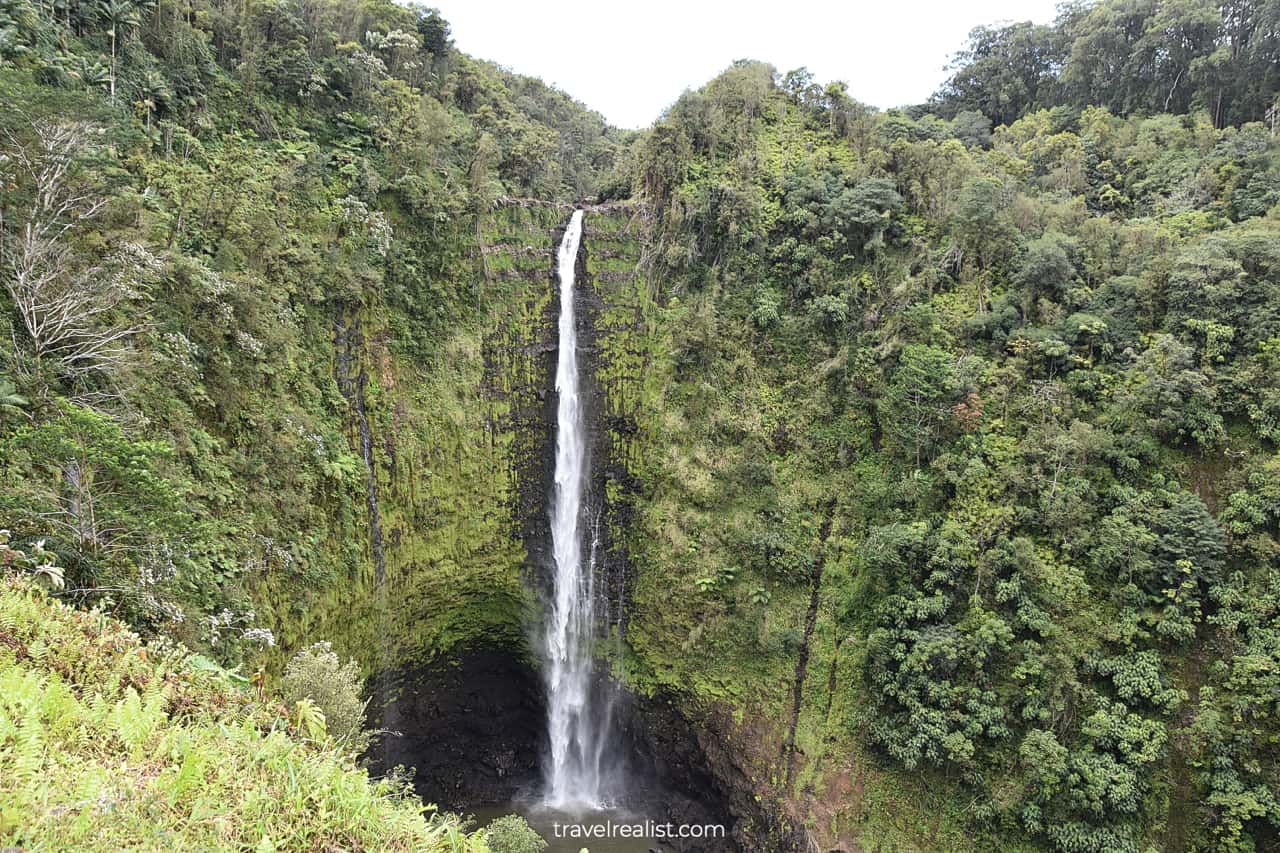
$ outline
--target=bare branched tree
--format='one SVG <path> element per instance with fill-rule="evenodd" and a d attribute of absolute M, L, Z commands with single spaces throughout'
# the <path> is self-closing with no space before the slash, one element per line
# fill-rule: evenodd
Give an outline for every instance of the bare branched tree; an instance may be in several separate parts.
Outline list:
<path fill-rule="evenodd" d="M 107 201 L 100 191 L 78 174 L 78 162 L 93 150 L 99 131 L 90 124 L 32 121 L 33 139 L 26 143 L 7 130 L 0 138 L 6 147 L 0 154 L 1 181 L 24 191 L 25 205 L 7 214 L 17 220 L 11 224 L 4 221 L 7 212 L 0 208 L 0 269 L 27 340 L 19 341 L 18 329 L 14 329 L 15 352 L 29 352 L 30 364 L 15 366 L 17 372 L 44 391 L 49 372 L 76 383 L 95 375 L 108 374 L 122 365 L 130 350 L 128 342 L 142 327 L 118 321 L 119 309 L 139 295 L 132 284 L 142 267 L 154 266 L 157 261 L 139 246 L 128 245 L 104 264 L 82 259 L 71 239 L 98 218 Z"/>

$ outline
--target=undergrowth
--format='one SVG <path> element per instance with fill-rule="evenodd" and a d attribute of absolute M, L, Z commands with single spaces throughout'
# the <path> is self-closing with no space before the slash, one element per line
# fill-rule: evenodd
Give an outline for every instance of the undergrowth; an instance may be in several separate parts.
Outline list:
<path fill-rule="evenodd" d="M 114 849 L 149 850 L 346 850 L 487 851 L 479 835 L 466 836 L 456 819 L 423 806 L 402 782 L 371 779 L 327 733 L 322 714 L 305 701 L 290 710 L 206 659 L 170 642 L 144 643 L 121 623 L 98 612 L 78 610 L 57 601 L 26 580 L 0 581 L 0 846 L 29 850 Z"/>

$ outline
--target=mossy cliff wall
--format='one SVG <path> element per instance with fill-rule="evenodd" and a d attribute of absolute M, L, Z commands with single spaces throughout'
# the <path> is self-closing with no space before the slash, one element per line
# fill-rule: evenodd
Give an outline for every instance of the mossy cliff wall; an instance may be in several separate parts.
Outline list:
<path fill-rule="evenodd" d="M 398 351 L 394 332 L 405 320 L 392 305 L 375 302 L 340 308 L 333 321 L 335 380 L 347 405 L 343 416 L 360 471 L 361 510 L 335 546 L 345 563 L 330 582 L 306 590 L 265 581 L 259 595 L 286 649 L 320 638 L 330 640 L 342 656 L 354 656 L 371 673 L 427 665 L 455 649 L 485 646 L 522 652 L 534 602 L 528 578 L 529 551 L 545 516 L 541 469 L 548 439 L 548 383 L 555 350 L 553 263 L 555 241 L 569 213 L 559 206 L 512 204 L 499 206 L 481 221 L 470 252 L 455 274 L 468 278 L 477 309 L 469 319 L 452 326 L 433 354 L 425 359 Z"/>
<path fill-rule="evenodd" d="M 810 843 L 801 825 L 806 807 L 780 784 L 786 761 L 773 732 L 786 720 L 797 665 L 792 655 L 778 678 L 763 677 L 731 704 L 712 680 L 737 659 L 709 660 L 696 651 L 697 632 L 672 631 L 701 609 L 702 599 L 692 588 L 687 549 L 673 548 L 663 533 L 665 508 L 658 496 L 669 491 L 674 461 L 692 450 L 672 441 L 671 419 L 685 417 L 684 401 L 670 397 L 679 377 L 674 331 L 691 318 L 670 287 L 657 284 L 644 261 L 649 224 L 640 208 L 587 209 L 579 285 L 581 316 L 585 316 L 585 356 L 593 386 L 593 492 L 599 512 L 598 555 L 611 629 L 623 642 L 606 646 L 623 650 L 614 670 L 634 695 L 633 712 L 625 725 L 642 759 L 654 763 L 673 790 L 689 792 L 731 814 L 734 839 L 743 850 L 798 851 Z M 749 686 L 760 669 L 745 665 L 739 677 Z M 668 819 L 681 821 L 680 804 L 670 797 Z M 807 595 L 794 603 L 801 621 L 809 604 Z M 788 700 L 773 707 L 775 694 Z M 680 667 L 672 663 L 688 652 Z"/>
<path fill-rule="evenodd" d="M 583 247 L 578 294 L 585 326 L 584 358 L 587 366 L 592 463 L 589 501 L 598 513 L 592 520 L 606 608 L 605 619 L 611 632 L 624 637 L 630 610 L 630 589 L 634 573 L 625 542 L 640 483 L 635 476 L 637 427 L 646 398 L 645 387 L 658 346 L 656 308 L 641 261 L 642 214 L 638 209 L 620 206 L 591 209 L 584 217 Z"/>
<path fill-rule="evenodd" d="M 473 319 L 450 328 L 435 354 L 426 361 L 398 351 L 396 308 L 378 303 L 343 307 L 333 319 L 334 377 L 343 398 L 350 446 L 360 465 L 358 520 L 336 546 L 348 564 L 334 581 L 306 590 L 264 587 L 262 597 L 288 648 L 323 637 L 364 665 L 382 702 L 402 697 L 378 722 L 386 728 L 421 734 L 395 741 L 385 761 L 416 763 L 461 738 L 473 763 L 465 768 L 443 760 L 423 770 L 423 792 L 473 801 L 505 797 L 510 780 L 536 775 L 537 731 L 513 740 L 488 731 L 461 732 L 463 723 L 484 716 L 527 723 L 538 718 L 537 682 L 528 678 L 530 630 L 537 622 L 549 564 L 546 496 L 554 459 L 554 363 L 557 341 L 555 254 L 572 205 L 511 199 L 481 219 L 463 274 L 470 276 L 477 308 Z M 636 712 L 626 726 L 640 754 L 665 765 L 663 774 L 731 806 L 744 848 L 786 849 L 794 841 L 789 825 L 757 798 L 777 769 L 753 743 L 748 726 L 694 681 L 691 688 L 668 658 L 681 639 L 665 629 L 688 602 L 661 593 L 682 558 L 650 539 L 656 524 L 653 490 L 669 461 L 663 391 L 673 378 L 672 328 L 686 316 L 677 299 L 669 303 L 647 275 L 642 262 L 646 224 L 642 210 L 626 204 L 587 208 L 577 269 L 580 333 L 591 437 L 591 505 L 609 629 L 625 642 L 601 646 L 625 650 L 614 671 L 637 693 Z M 472 673 L 472 663 L 495 661 L 494 650 L 520 663 L 510 670 Z M 487 713 L 505 700 L 513 706 L 496 715 Z M 504 700 L 498 683 L 517 685 Z M 428 684 L 446 685 L 432 695 Z"/>
<path fill-rule="evenodd" d="M 685 789 L 709 789 L 734 820 L 733 837 L 743 850 L 803 850 L 808 840 L 773 781 L 781 774 L 775 743 L 755 716 L 741 713 L 742 706 L 763 709 L 768 697 L 785 692 L 791 681 L 763 677 L 735 709 L 709 680 L 731 662 L 708 660 L 696 649 L 697 631 L 673 630 L 699 611 L 700 597 L 691 595 L 687 547 L 673 547 L 663 534 L 666 510 L 658 494 L 669 490 L 673 461 L 691 451 L 673 442 L 672 420 L 684 418 L 683 404 L 669 395 L 679 378 L 674 330 L 691 318 L 670 285 L 654 281 L 645 262 L 647 223 L 641 211 L 619 209 L 585 217 L 586 279 L 595 302 L 592 372 L 601 397 L 597 444 L 604 461 L 593 467 L 603 492 L 600 539 L 613 629 L 621 635 L 623 656 L 616 670 L 636 698 L 634 734 L 640 752 L 652 757 L 677 779 L 692 773 L 699 781 L 684 780 Z M 747 666 L 741 678 L 750 683 L 755 671 Z M 673 661 L 689 653 L 679 667 Z"/>
<path fill-rule="evenodd" d="M 494 647 L 525 654 L 549 555 L 546 496 L 554 454 L 554 364 L 557 341 L 555 254 L 573 206 L 561 203 L 506 199 L 481 219 L 468 253 L 455 274 L 468 279 L 476 307 L 470 319 L 454 324 L 430 356 L 403 352 L 395 336 L 406 320 L 388 300 L 338 305 L 332 318 L 333 372 L 353 460 L 350 523 L 334 523 L 332 550 L 341 564 L 330 580 L 298 588 L 298 578 L 265 576 L 257 593 L 266 615 L 287 650 L 323 637 L 344 656 L 354 656 L 369 673 L 428 665 L 458 648 Z M 594 452 L 604 459 L 593 487 L 606 498 L 602 534 L 617 582 L 609 600 L 619 603 L 626 564 L 621 546 L 626 507 L 619 497 L 634 488 L 629 462 L 637 407 L 641 404 L 653 326 L 643 277 L 637 273 L 639 219 L 627 205 L 589 209 L 577 269 L 587 375 L 596 381 L 591 396 Z"/>

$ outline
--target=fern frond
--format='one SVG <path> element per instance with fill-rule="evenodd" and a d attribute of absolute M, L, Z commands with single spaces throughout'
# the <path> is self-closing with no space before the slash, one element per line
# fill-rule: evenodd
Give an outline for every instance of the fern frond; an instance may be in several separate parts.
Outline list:
<path fill-rule="evenodd" d="M 314 740 L 323 740 L 326 735 L 326 724 L 325 715 L 311 699 L 301 699 L 295 703 L 295 716 L 298 727 Z"/>

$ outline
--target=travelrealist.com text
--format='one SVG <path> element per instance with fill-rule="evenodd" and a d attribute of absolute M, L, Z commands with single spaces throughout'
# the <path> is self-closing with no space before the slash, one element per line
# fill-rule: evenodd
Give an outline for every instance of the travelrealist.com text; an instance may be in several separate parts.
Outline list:
<path fill-rule="evenodd" d="M 654 839 L 696 839 L 725 837 L 725 826 L 717 824 L 684 824 L 662 823 L 647 820 L 642 822 L 618 823 L 609 822 L 588 824 L 570 823 L 553 823 L 554 837 L 558 839 L 611 839 L 615 838 Z"/>

